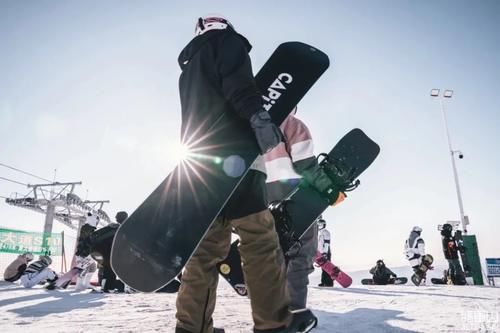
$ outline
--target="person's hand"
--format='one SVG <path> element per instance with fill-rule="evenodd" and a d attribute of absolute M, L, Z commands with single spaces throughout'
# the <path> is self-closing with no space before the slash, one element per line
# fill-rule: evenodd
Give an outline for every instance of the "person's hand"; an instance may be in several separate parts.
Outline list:
<path fill-rule="evenodd" d="M 258 144 L 262 154 L 266 153 L 279 144 L 282 140 L 282 134 L 279 128 L 271 121 L 271 117 L 267 111 L 262 111 L 253 115 L 250 119 L 250 124 L 253 130 Z"/>

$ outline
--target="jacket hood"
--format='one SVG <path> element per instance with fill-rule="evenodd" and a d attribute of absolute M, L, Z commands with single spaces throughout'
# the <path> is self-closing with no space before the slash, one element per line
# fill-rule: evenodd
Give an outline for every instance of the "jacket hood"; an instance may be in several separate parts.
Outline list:
<path fill-rule="evenodd" d="M 184 68 L 189 62 L 192 58 L 206 42 L 215 37 L 220 36 L 224 34 L 231 33 L 236 33 L 241 39 L 243 41 L 248 53 L 252 48 L 252 46 L 246 38 L 231 28 L 228 28 L 223 30 L 217 30 L 209 31 L 201 35 L 197 36 L 190 41 L 181 52 L 178 58 L 178 62 L 181 69 L 184 70 Z"/>

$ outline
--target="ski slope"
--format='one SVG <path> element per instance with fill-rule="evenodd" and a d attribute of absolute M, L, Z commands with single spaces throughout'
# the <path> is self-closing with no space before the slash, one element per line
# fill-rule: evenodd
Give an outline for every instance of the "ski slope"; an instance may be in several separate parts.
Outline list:
<path fill-rule="evenodd" d="M 318 274 L 314 274 L 310 292 L 309 304 L 319 319 L 319 325 L 313 332 L 321 333 L 332 332 L 405 332 L 500 332 L 500 288 L 468 286 L 364 286 L 354 285 L 347 289 L 333 288 L 327 289 L 316 287 Z M 47 291 L 41 288 L 25 289 L 18 285 L 0 281 L 0 332 L 172 332 L 175 325 L 175 294 L 104 294 L 87 292 L 75 293 L 71 289 L 62 291 Z M 249 300 L 234 293 L 221 278 L 217 305 L 214 319 L 216 327 L 224 327 L 227 332 L 251 332 L 252 327 Z"/>

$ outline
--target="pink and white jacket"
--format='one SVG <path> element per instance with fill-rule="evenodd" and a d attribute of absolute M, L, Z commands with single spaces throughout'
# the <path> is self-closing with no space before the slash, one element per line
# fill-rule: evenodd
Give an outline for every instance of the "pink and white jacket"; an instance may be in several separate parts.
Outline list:
<path fill-rule="evenodd" d="M 281 143 L 269 152 L 264 155 L 265 165 L 267 176 L 267 183 L 268 201 L 281 200 L 285 198 L 296 186 L 302 177 L 301 173 L 317 163 L 313 149 L 313 141 L 309 130 L 303 122 L 291 113 L 280 126 L 284 139 Z"/>

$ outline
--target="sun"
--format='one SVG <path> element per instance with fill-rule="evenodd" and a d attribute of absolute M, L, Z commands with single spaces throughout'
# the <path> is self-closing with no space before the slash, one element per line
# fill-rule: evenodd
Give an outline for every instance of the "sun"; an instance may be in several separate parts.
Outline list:
<path fill-rule="evenodd" d="M 181 143 L 178 143 L 172 147 L 172 158 L 179 162 L 186 160 L 189 157 L 190 153 L 189 147 Z"/>

